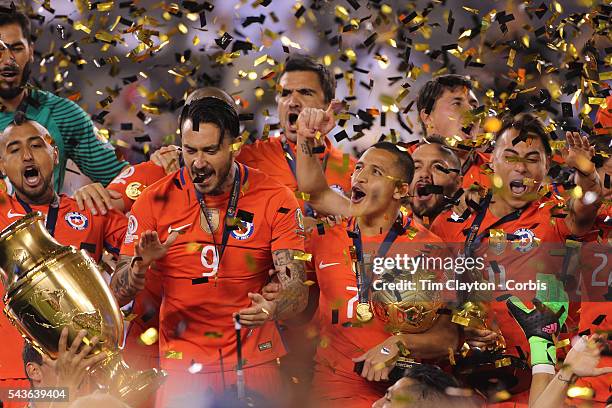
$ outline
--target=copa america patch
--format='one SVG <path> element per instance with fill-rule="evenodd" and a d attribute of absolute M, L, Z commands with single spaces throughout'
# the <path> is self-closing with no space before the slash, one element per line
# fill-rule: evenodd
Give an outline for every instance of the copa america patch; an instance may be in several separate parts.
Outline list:
<path fill-rule="evenodd" d="M 537 244 L 535 233 L 529 229 L 525 228 L 521 228 L 512 233 L 520 238 L 513 241 L 513 247 L 520 252 L 525 253 L 529 251 L 534 248 Z"/>
<path fill-rule="evenodd" d="M 303 214 L 301 210 L 301 208 L 297 208 L 295 214 L 296 222 L 298 226 L 298 232 L 304 232 L 305 227 L 304 226 L 304 219 Z"/>
<path fill-rule="evenodd" d="M 74 229 L 80 231 L 85 230 L 88 226 L 88 220 L 86 216 L 78 212 L 70 212 L 65 215 L 65 219 L 69 226 Z"/>
<path fill-rule="evenodd" d="M 127 244 L 131 243 L 135 240 L 136 236 L 135 233 L 137 230 L 138 226 L 138 222 L 135 216 L 131 214 L 130 215 L 128 219 L 128 224 L 126 234 L 124 239 L 124 243 Z"/>
<path fill-rule="evenodd" d="M 235 239 L 240 240 L 245 240 L 251 237 L 254 231 L 254 226 L 252 222 L 241 221 L 239 227 L 231 231 L 230 235 Z"/>

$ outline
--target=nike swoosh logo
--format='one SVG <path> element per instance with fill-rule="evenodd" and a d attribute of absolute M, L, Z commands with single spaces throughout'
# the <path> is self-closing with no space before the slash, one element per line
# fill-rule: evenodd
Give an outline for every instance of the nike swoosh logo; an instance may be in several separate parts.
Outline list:
<path fill-rule="evenodd" d="M 180 233 L 182 232 L 190 226 L 193 224 L 191 223 L 178 227 L 174 228 L 171 226 L 168 227 L 168 233 L 171 234 L 172 232 L 176 232 Z"/>
<path fill-rule="evenodd" d="M 322 262 L 320 262 L 319 265 L 319 269 L 323 269 L 328 267 L 330 266 L 339 265 L 339 263 L 331 263 L 325 264 Z"/>
<path fill-rule="evenodd" d="M 12 212 L 12 209 L 10 209 L 7 214 L 8 219 L 9 218 L 19 217 L 23 217 L 27 214 L 23 214 L 17 213 Z"/>

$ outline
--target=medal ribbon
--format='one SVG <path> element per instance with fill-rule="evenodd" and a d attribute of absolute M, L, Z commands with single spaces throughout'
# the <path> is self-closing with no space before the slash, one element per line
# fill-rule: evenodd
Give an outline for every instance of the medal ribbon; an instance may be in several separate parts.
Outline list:
<path fill-rule="evenodd" d="M 49 204 L 45 227 L 51 236 L 54 236 L 55 228 L 58 216 L 59 209 L 60 203 L 60 197 L 56 194 L 54 194 L 53 202 Z M 33 212 L 32 208 L 15 194 L 17 200 L 27 214 L 29 214 Z"/>

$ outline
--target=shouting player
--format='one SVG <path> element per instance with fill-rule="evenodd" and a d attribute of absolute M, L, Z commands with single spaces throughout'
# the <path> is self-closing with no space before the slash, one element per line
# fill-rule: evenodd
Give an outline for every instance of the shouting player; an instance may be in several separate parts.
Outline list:
<path fill-rule="evenodd" d="M 427 251 L 427 244 L 440 242 L 438 238 L 401 211 L 402 201 L 407 197 L 414 172 L 414 164 L 409 154 L 401 148 L 388 142 L 380 142 L 368 149 L 357 162 L 351 182 L 350 212 L 356 216 L 329 229 L 318 228 L 312 232 L 309 244 L 320 290 L 318 318 L 321 339 L 315 358 L 314 392 L 315 406 L 335 406 L 368 407 L 384 394 L 385 386 L 380 381 L 388 380 L 390 369 L 405 347 L 413 358 L 436 360 L 446 356 L 458 346 L 458 331 L 448 316 L 439 315 L 430 326 L 421 328 L 417 334 L 395 333 L 367 310 L 367 298 L 375 291 L 374 276 L 366 267 L 354 266 L 349 254 L 354 246 L 356 259 L 391 256 L 402 253 L 414 258 Z M 323 122 L 327 121 L 325 112 L 312 109 L 301 112 L 298 122 L 298 178 L 322 178 L 322 170 L 312 151 L 317 130 L 324 128 Z M 423 315 L 436 314 L 436 310 L 425 310 Z M 363 366 L 355 372 L 355 362 Z M 361 268 L 362 273 L 356 273 L 356 268 Z"/>
<path fill-rule="evenodd" d="M 276 361 L 285 351 L 273 320 L 289 318 L 303 309 L 307 301 L 303 260 L 303 225 L 301 212 L 291 191 L 260 172 L 235 162 L 240 146 L 238 116 L 233 106 L 218 98 L 208 97 L 189 103 L 181 131 L 185 166 L 146 189 L 133 205 L 121 258 L 110 287 L 121 304 L 129 303 L 145 285 L 146 271 L 154 262 L 162 283 L 163 295 L 160 312 L 159 342 L 162 368 L 168 371 L 169 377 L 157 399 L 161 407 L 171 405 L 173 396 L 210 389 L 219 394 L 236 382 L 237 363 L 243 364 L 246 387 L 266 395 L 280 396 L 282 390 Z M 282 288 L 278 301 L 266 301 L 259 292 L 268 281 L 271 269 L 275 269 Z M 245 328 L 240 332 L 243 361 L 238 362 L 236 351 L 237 338 L 234 323 L 237 318 Z"/>
<path fill-rule="evenodd" d="M 41 211 L 46 217 L 46 228 L 57 241 L 64 245 L 71 245 L 88 251 L 94 260 L 99 261 L 104 250 L 118 255 L 127 226 L 127 219 L 118 211 L 111 211 L 105 216 L 94 215 L 87 210 L 80 211 L 75 200 L 64 195 L 58 195 L 52 182 L 54 167 L 58 165 L 58 153 L 47 130 L 36 122 L 26 119 L 22 113 L 18 113 L 13 123 L 6 127 L 0 136 L 0 170 L 7 176 L 15 190 L 13 195 L 2 194 L 0 202 L 0 228 L 3 229 L 20 218 L 33 211 Z M 4 313 L 0 313 L 0 327 L 3 337 L 3 345 L 0 349 L 0 385 L 4 387 L 29 387 L 24 372 L 24 367 L 20 357 L 23 346 L 23 340 L 16 328 L 9 323 Z"/>
<path fill-rule="evenodd" d="M 495 172 L 495 187 L 481 202 L 478 210 L 464 219 L 446 213 L 438 217 L 430 229 L 448 243 L 457 243 L 456 250 L 468 256 L 486 251 L 487 266 L 483 272 L 485 281 L 493 282 L 504 292 L 511 291 L 510 282 L 545 281 L 549 284 L 554 283 L 546 272 L 562 270 L 562 257 L 553 257 L 553 244 L 562 247 L 569 235 L 579 236 L 591 230 L 600 203 L 601 187 L 595 167 L 590 161 L 594 152 L 587 139 L 575 133 L 567 133 L 567 149 L 565 161 L 568 166 L 576 169 L 575 181 L 582 194 L 568 201 L 566 214 L 546 197 L 540 197 L 539 192 L 550 166 L 552 153 L 547 133 L 543 124 L 538 118 L 530 114 L 523 114 L 506 119 L 502 128 L 498 133 L 492 157 L 492 167 Z M 507 352 L 516 355 L 530 350 L 518 325 L 510 316 L 504 302 L 492 302 L 490 318 L 500 329 L 505 339 Z M 531 353 L 531 364 L 545 370 L 550 370 L 555 359 L 554 346 L 542 341 L 538 353 Z M 495 343 L 498 336 L 496 332 L 489 330 L 479 330 L 477 336 L 472 337 L 472 345 L 480 347 Z M 522 291 L 522 300 L 531 300 L 533 291 Z M 549 294 L 555 294 L 555 287 L 548 287 Z M 546 265 L 545 270 L 539 265 Z"/>

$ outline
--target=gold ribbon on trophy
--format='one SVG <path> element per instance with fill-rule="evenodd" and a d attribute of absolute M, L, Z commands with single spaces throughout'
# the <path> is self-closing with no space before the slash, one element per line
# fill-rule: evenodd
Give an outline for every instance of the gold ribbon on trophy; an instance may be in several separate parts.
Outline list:
<path fill-rule="evenodd" d="M 54 359 L 58 358 L 58 343 L 63 327 L 69 328 L 68 345 L 72 342 L 80 330 L 86 330 L 87 334 L 83 341 L 86 345 L 94 337 L 101 339 L 92 353 L 106 352 L 109 357 L 88 369 L 99 388 L 104 389 L 131 405 L 137 406 L 143 402 L 160 386 L 166 375 L 163 371 L 155 369 L 136 371 L 128 367 L 121 357 L 120 345 L 124 334 L 122 313 L 105 281 L 99 268 L 84 250 L 79 251 L 72 247 L 59 244 L 47 231 L 43 223 L 44 217 L 39 211 L 27 215 L 12 224 L 0 233 L 0 277 L 6 290 L 4 297 L 4 313 L 26 339 L 39 351 Z"/>

